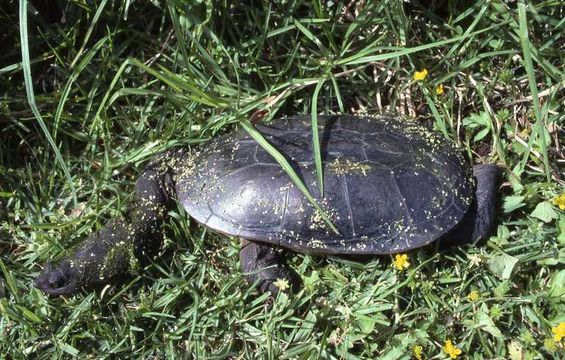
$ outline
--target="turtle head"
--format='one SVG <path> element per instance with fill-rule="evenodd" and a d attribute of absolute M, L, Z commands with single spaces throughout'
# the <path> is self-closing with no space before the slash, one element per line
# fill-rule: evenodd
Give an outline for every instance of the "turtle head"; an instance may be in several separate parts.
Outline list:
<path fill-rule="evenodd" d="M 75 267 L 70 259 L 64 259 L 56 265 L 49 263 L 47 263 L 40 275 L 37 278 L 34 283 L 36 287 L 45 293 L 51 295 L 70 295 L 76 293 L 79 289 L 79 285 L 83 276 L 84 268 L 82 269 Z"/>
<path fill-rule="evenodd" d="M 35 286 L 45 293 L 51 295 L 71 295 L 77 292 L 82 288 L 88 288 L 108 284 L 114 279 L 127 274 L 130 269 L 131 265 L 135 264 L 135 256 L 132 242 L 133 238 L 129 233 L 130 229 L 123 221 L 115 220 L 110 222 L 100 230 L 91 234 L 79 244 L 71 254 L 65 257 L 55 265 L 48 263 L 35 281 Z"/>
<path fill-rule="evenodd" d="M 35 282 L 36 287 L 49 295 L 70 295 L 77 292 L 82 288 L 99 287 L 127 277 L 132 272 L 139 269 L 149 257 L 155 256 L 161 245 L 163 237 L 162 227 L 165 211 L 171 201 L 170 193 L 174 187 L 170 172 L 163 173 L 162 164 L 157 162 L 146 168 L 136 183 L 136 201 L 126 216 L 109 221 L 98 231 L 92 233 L 86 238 L 67 256 L 56 265 L 47 264 Z"/>

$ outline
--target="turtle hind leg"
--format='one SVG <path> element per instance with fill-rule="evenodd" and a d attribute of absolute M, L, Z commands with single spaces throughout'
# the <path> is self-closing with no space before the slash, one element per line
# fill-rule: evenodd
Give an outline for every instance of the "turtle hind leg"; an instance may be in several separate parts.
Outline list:
<path fill-rule="evenodd" d="M 263 293 L 268 291 L 275 296 L 279 291 L 292 292 L 296 292 L 300 287 L 301 281 L 299 275 L 286 264 L 284 252 L 270 245 L 249 241 L 241 239 L 241 249 L 239 255 L 241 267 L 247 280 L 251 284 L 256 284 L 259 291 Z"/>
<path fill-rule="evenodd" d="M 442 247 L 449 246 L 457 246 L 469 244 L 477 244 L 487 239 L 493 232 L 495 228 L 498 205 L 500 198 L 498 191 L 498 187 L 502 171 L 499 166 L 492 164 L 481 164 L 473 167 L 473 173 L 476 180 L 476 186 L 475 199 L 471 205 L 467 213 L 458 225 L 439 242 Z"/>

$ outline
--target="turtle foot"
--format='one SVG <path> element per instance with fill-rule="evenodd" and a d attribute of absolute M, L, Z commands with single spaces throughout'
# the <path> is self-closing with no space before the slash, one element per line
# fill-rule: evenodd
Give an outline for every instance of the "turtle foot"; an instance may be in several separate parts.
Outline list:
<path fill-rule="evenodd" d="M 301 282 L 299 275 L 286 264 L 283 251 L 268 245 L 242 240 L 242 246 L 240 252 L 240 261 L 242 270 L 248 282 L 257 286 L 257 289 L 262 293 L 269 292 L 274 296 L 280 292 L 295 292 L 299 290 Z"/>

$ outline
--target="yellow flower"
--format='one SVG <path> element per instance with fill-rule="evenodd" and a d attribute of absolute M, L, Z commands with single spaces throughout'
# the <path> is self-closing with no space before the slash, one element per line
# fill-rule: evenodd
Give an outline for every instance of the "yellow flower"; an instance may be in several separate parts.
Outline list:
<path fill-rule="evenodd" d="M 408 256 L 405 254 L 398 254 L 395 256 L 395 260 L 393 261 L 393 265 L 395 266 L 397 270 L 401 271 L 409 267 L 410 264 L 408 260 Z"/>
<path fill-rule="evenodd" d="M 471 302 L 475 302 L 475 301 L 479 300 L 480 296 L 479 292 L 475 290 L 473 290 L 467 295 L 467 299 Z"/>
<path fill-rule="evenodd" d="M 554 333 L 554 338 L 553 338 L 556 342 L 560 342 L 564 337 L 565 339 L 565 322 L 561 322 L 558 326 L 552 328 L 552 332 Z"/>
<path fill-rule="evenodd" d="M 444 352 L 452 358 L 450 359 L 456 359 L 462 352 L 462 350 L 458 348 L 454 345 L 452 343 L 449 339 L 445 341 L 445 344 L 443 348 Z"/>
<path fill-rule="evenodd" d="M 444 88 L 443 84 L 439 84 L 436 88 L 436 95 L 442 95 L 444 92 Z"/>
<path fill-rule="evenodd" d="M 416 71 L 413 76 L 413 80 L 417 81 L 421 81 L 425 79 L 426 78 L 428 74 L 428 70 L 424 68 L 424 69 L 420 71 Z"/>
<path fill-rule="evenodd" d="M 276 278 L 278 279 L 274 282 L 273 281 L 274 286 L 278 288 L 279 290 L 283 292 L 289 288 L 290 287 L 289 282 L 287 279 Z"/>
<path fill-rule="evenodd" d="M 525 129 L 524 127 L 524 129 L 520 131 L 519 136 L 524 139 L 527 139 L 530 133 L 530 129 L 526 127 Z"/>
<path fill-rule="evenodd" d="M 565 193 L 562 193 L 562 194 L 553 199 L 553 204 L 557 206 L 562 210 L 565 210 Z"/>
<path fill-rule="evenodd" d="M 423 360 L 422 354 L 423 352 L 423 347 L 419 345 L 415 345 L 412 349 L 413 355 L 417 360 Z"/>

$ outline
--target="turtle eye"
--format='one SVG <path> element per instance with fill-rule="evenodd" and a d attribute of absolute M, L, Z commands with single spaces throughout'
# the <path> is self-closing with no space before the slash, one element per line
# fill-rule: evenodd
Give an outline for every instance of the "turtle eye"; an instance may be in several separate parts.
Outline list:
<path fill-rule="evenodd" d="M 49 275 L 48 284 L 52 289 L 57 289 L 62 288 L 65 284 L 67 279 L 65 275 L 60 271 L 56 271 Z"/>

